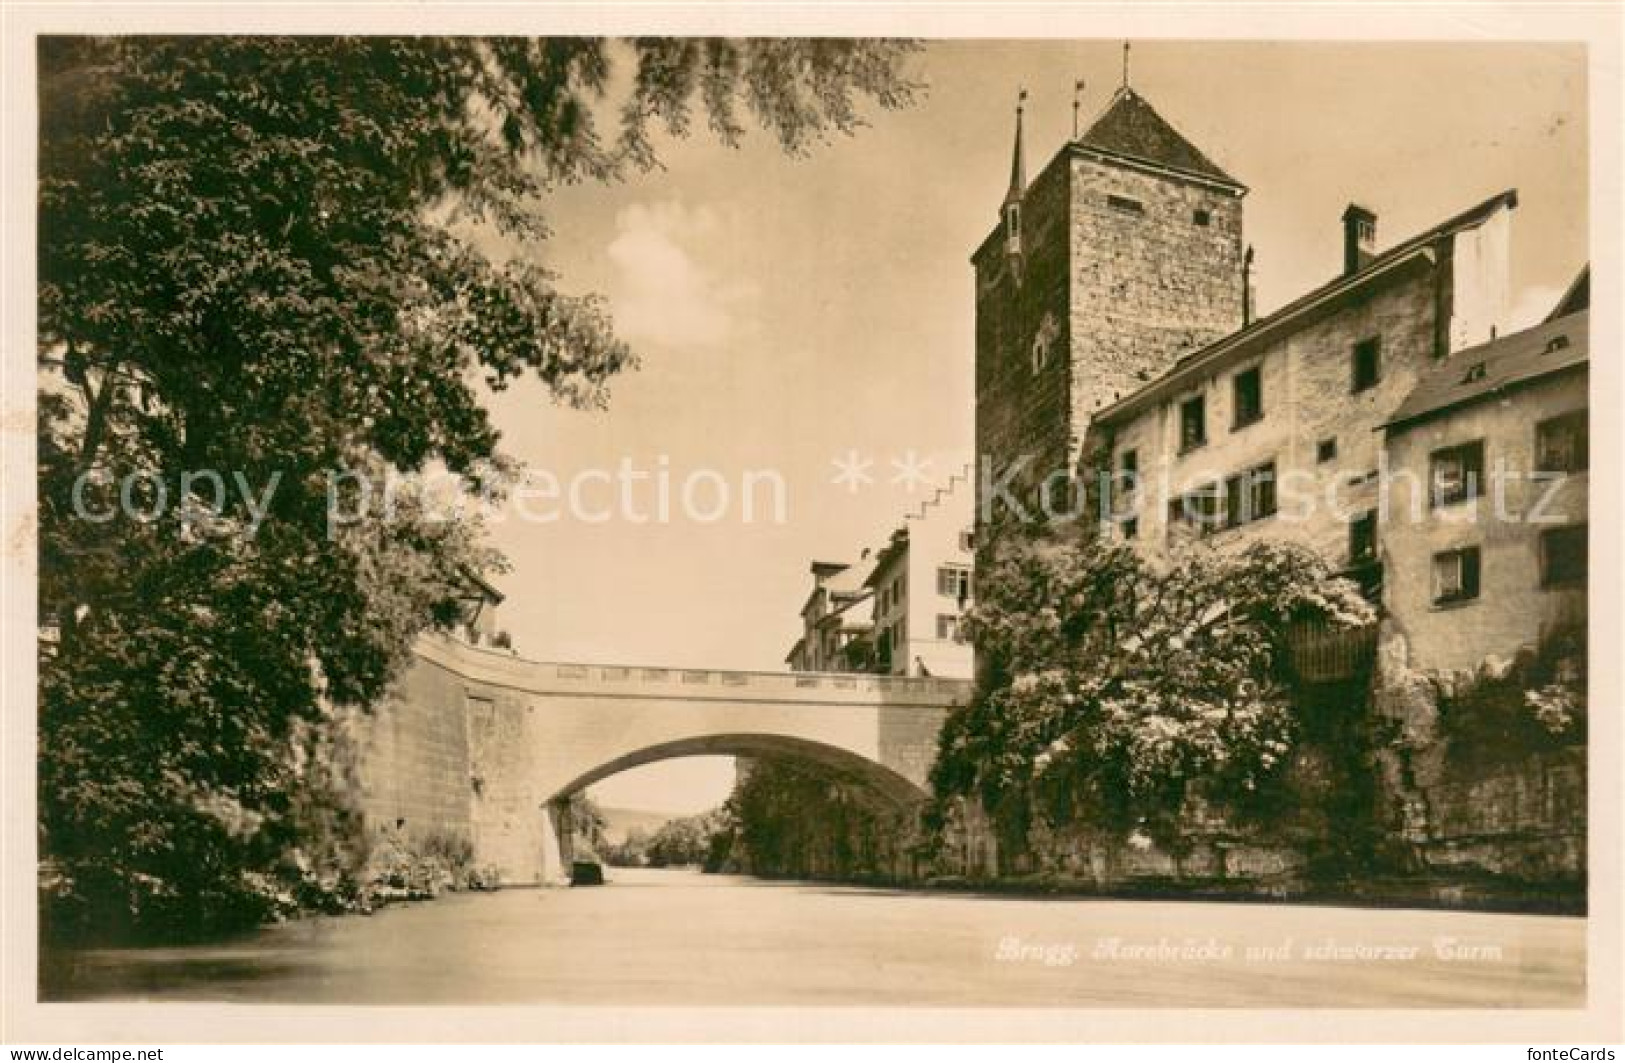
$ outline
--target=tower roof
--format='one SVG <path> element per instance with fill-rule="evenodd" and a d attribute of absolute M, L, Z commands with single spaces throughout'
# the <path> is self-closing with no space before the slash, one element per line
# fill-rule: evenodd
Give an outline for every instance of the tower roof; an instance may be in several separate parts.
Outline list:
<path fill-rule="evenodd" d="M 1106 109 L 1075 142 L 1082 147 L 1222 183 L 1240 189 L 1245 187 L 1225 173 L 1187 140 L 1154 110 L 1148 102 L 1126 84 L 1116 94 Z"/>
<path fill-rule="evenodd" d="M 1020 202 L 1024 194 L 1027 182 L 1026 177 L 1023 138 L 1023 114 L 1026 92 L 1024 88 L 1020 93 L 1016 113 L 1016 122 L 1010 185 L 1004 201 L 1005 205 L 1015 202 Z"/>

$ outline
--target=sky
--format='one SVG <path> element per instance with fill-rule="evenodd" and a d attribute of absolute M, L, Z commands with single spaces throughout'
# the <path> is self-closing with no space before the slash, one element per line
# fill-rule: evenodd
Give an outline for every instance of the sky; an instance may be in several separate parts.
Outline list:
<path fill-rule="evenodd" d="M 513 569 L 495 581 L 507 596 L 500 618 L 522 656 L 541 660 L 778 670 L 797 635 L 812 559 L 847 559 L 878 545 L 924 495 L 917 483 L 892 481 L 911 458 L 938 484 L 972 461 L 973 288 L 968 256 L 993 227 L 1008 180 L 1016 91 L 1026 87 L 1027 173 L 1035 176 L 1071 134 L 1073 83 L 1084 78 L 1083 125 L 1102 109 L 1123 78 L 1121 41 L 934 42 L 909 64 L 924 93 L 911 109 L 870 112 L 868 127 L 793 159 L 758 131 L 731 150 L 699 130 L 687 140 L 658 142 L 664 169 L 613 186 L 577 185 L 553 195 L 550 239 L 523 252 L 557 272 L 566 291 L 599 294 L 642 366 L 613 383 L 608 411 L 580 413 L 553 405 L 539 384 L 518 385 L 490 399 L 506 452 L 568 484 L 583 470 L 645 470 L 626 507 L 607 484 L 582 480 L 583 511 L 546 524 L 507 519 L 492 528 Z M 1338 273 L 1342 208 L 1354 199 L 1377 212 L 1380 250 L 1506 188 L 1518 188 L 1511 270 L 1516 317 L 1531 324 L 1546 312 L 1586 260 L 1586 87 L 1583 49 L 1563 44 L 1340 44 L 1142 42 L 1132 46 L 1132 86 L 1197 147 L 1245 185 L 1245 240 L 1255 247 L 1260 311 L 1268 312 Z M 690 758 L 632 770 L 598 784 L 593 796 L 610 805 L 686 813 L 719 804 L 733 781 L 732 765 L 720 758 Z M 836 484 L 837 459 L 867 460 L 871 484 Z M 673 519 L 653 520 L 657 482 L 666 472 Z M 756 491 L 747 509 L 742 490 L 751 474 Z"/>

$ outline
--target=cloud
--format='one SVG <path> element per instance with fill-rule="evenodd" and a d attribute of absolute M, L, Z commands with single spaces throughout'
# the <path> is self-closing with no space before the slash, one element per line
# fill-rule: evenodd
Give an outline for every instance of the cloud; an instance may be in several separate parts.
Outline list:
<path fill-rule="evenodd" d="M 676 200 L 625 207 L 616 215 L 616 234 L 606 251 L 617 272 L 609 290 L 618 332 L 630 341 L 653 341 L 671 347 L 705 347 L 725 342 L 739 330 L 741 319 L 756 291 L 755 285 L 729 277 L 706 260 L 727 254 L 737 239 L 737 225 L 711 207 L 690 208 Z"/>

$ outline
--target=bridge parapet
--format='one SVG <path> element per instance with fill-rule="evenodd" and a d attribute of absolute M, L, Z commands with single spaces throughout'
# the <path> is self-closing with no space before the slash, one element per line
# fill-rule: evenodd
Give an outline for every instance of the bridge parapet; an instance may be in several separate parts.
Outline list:
<path fill-rule="evenodd" d="M 419 655 L 474 679 L 533 693 L 617 697 L 679 697 L 689 700 L 763 700 L 810 706 L 824 704 L 963 705 L 972 692 L 973 684 L 966 680 L 843 673 L 779 672 L 537 661 L 444 638 L 426 638 L 419 643 Z"/>

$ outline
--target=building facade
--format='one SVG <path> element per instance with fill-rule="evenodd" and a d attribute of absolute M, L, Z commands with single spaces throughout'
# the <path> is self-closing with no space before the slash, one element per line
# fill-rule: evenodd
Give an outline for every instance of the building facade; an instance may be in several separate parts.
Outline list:
<path fill-rule="evenodd" d="M 1382 429 L 1390 488 L 1381 549 L 1390 577 L 1385 598 L 1391 638 L 1402 641 L 1406 666 L 1429 673 L 1471 670 L 1489 659 L 1536 647 L 1553 631 L 1584 626 L 1587 602 L 1589 425 L 1588 395 L 1589 313 L 1583 310 L 1463 352 L 1431 373 L 1386 422 Z"/>
<path fill-rule="evenodd" d="M 804 632 L 786 656 L 786 664 L 794 671 L 870 671 L 872 639 L 872 621 L 868 605 L 871 595 L 865 584 L 875 565 L 869 551 L 865 549 L 857 562 L 814 561 L 808 568 L 814 582 L 800 612 Z"/>
<path fill-rule="evenodd" d="M 1577 881 L 1584 868 L 1584 745 L 1507 742 L 1494 758 L 1459 756 L 1473 696 L 1566 631 L 1556 675 L 1584 671 L 1587 460 L 1586 382 L 1588 273 L 1583 273 L 1544 324 L 1509 335 L 1511 230 L 1518 195 L 1505 190 L 1413 236 L 1382 246 L 1375 212 L 1353 203 L 1341 215 L 1341 262 L 1327 264 L 1330 279 L 1264 317 L 1255 312 L 1241 224 L 1245 187 L 1222 171 L 1126 86 L 1094 123 L 1026 183 L 1019 111 L 1011 182 L 997 226 L 972 255 L 976 281 L 976 435 L 982 473 L 978 542 L 996 542 L 1006 519 L 1076 521 L 1078 533 L 1126 540 L 1154 563 L 1174 563 L 1183 548 L 1233 550 L 1262 538 L 1306 544 L 1358 582 L 1380 607 L 1380 628 L 1324 669 L 1310 646 L 1295 648 L 1306 707 L 1360 725 L 1339 737 L 1368 747 L 1379 793 L 1373 826 L 1412 850 L 1424 867 L 1465 865 L 1527 879 Z M 1543 506 L 1550 522 L 1529 519 Z"/>
<path fill-rule="evenodd" d="M 970 678 L 973 673 L 972 648 L 961 631 L 962 617 L 971 604 L 973 593 L 973 494 L 966 474 L 957 474 L 899 526 L 879 553 L 867 583 L 874 596 L 873 626 L 876 633 L 876 670 L 898 675 Z"/>
<path fill-rule="evenodd" d="M 793 671 L 836 671 L 969 679 L 973 673 L 972 648 L 961 633 L 962 618 L 972 603 L 974 496 L 966 469 L 909 513 L 880 550 L 863 550 L 857 563 L 813 562 L 814 585 L 802 608 L 803 633 L 784 659 Z"/>
<path fill-rule="evenodd" d="M 1097 467 L 1110 473 L 1113 533 L 1155 555 L 1190 539 L 1204 539 L 1221 548 L 1260 535 L 1304 543 L 1374 584 L 1372 529 L 1377 513 L 1383 438 L 1376 430 L 1433 370 L 1463 346 L 1486 341 L 1506 327 L 1509 225 L 1517 196 L 1506 191 L 1379 255 L 1374 248 L 1376 217 L 1355 206 L 1343 215 L 1344 269 L 1336 278 L 1245 328 L 1179 360 L 1165 373 L 1096 414 L 1090 426 L 1090 456 Z"/>

